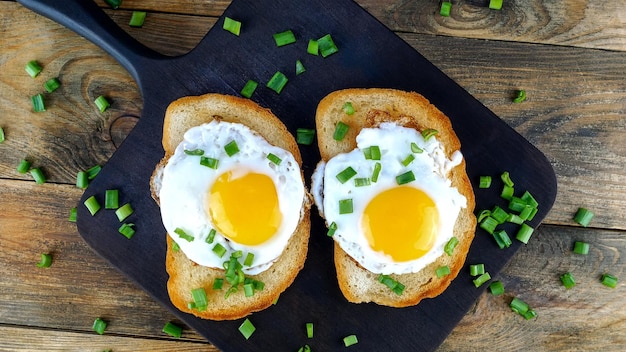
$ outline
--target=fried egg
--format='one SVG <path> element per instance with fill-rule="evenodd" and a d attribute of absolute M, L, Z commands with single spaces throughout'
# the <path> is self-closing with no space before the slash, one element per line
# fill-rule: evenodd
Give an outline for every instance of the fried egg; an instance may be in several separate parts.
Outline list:
<path fill-rule="evenodd" d="M 272 145 L 254 131 L 241 124 L 214 120 L 208 123 L 189 129 L 161 172 L 158 194 L 163 224 L 169 235 L 190 260 L 200 265 L 223 269 L 223 264 L 234 252 L 245 258 L 253 258 L 251 263 L 244 263 L 243 273 L 254 275 L 268 269 L 284 250 L 301 217 L 305 192 L 299 165 L 291 153 L 283 149 Z"/>
<path fill-rule="evenodd" d="M 449 160 L 436 136 L 425 137 L 418 131 L 387 122 L 376 128 L 363 128 L 356 139 L 357 147 L 350 152 L 337 155 L 325 163 L 321 162 L 314 173 L 312 183 L 314 198 L 321 215 L 325 218 L 334 239 L 343 250 L 367 270 L 381 274 L 401 274 L 418 272 L 443 254 L 445 245 L 453 235 L 453 229 L 461 208 L 466 207 L 466 198 L 453 186 L 448 176 L 450 170 L 461 163 L 463 157 L 460 151 L 455 151 Z"/>

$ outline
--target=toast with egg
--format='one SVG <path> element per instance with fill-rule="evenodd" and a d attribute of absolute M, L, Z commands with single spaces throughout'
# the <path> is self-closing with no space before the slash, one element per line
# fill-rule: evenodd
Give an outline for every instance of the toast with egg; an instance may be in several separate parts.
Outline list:
<path fill-rule="evenodd" d="M 297 226 L 291 234 L 283 251 L 268 269 L 257 274 L 246 275 L 246 280 L 251 279 L 255 284 L 261 281 L 263 286 L 257 290 L 256 285 L 253 296 L 246 295 L 241 286 L 234 292 L 226 293 L 228 287 L 225 280 L 223 289 L 213 289 L 215 280 L 224 278 L 226 270 L 200 265 L 189 259 L 172 238 L 175 234 L 169 232 L 167 236 L 167 248 L 165 262 L 166 270 L 169 275 L 167 286 L 169 296 L 174 306 L 180 310 L 204 319 L 217 320 L 230 320 L 237 319 L 270 306 L 293 281 L 303 266 L 307 255 L 310 226 L 309 210 L 311 202 L 309 193 L 303 185 L 304 193 L 298 213 Z M 244 125 L 263 138 L 272 145 L 283 149 L 292 154 L 298 166 L 300 180 L 304 180 L 301 169 L 302 159 L 295 139 L 282 122 L 269 110 L 261 107 L 248 99 L 218 94 L 205 94 L 207 95 L 184 97 L 172 102 L 166 110 L 162 143 L 165 153 L 164 158 L 156 167 L 151 180 L 152 197 L 161 206 L 160 192 L 162 188 L 163 174 L 168 161 L 174 154 L 177 147 L 183 140 L 186 132 L 194 127 L 213 122 L 226 122 Z M 203 287 L 208 301 L 206 307 L 193 307 L 195 298 L 192 291 Z"/>
<path fill-rule="evenodd" d="M 461 145 L 448 118 L 425 98 L 417 93 L 389 89 L 372 88 L 368 89 L 347 89 L 333 92 L 320 101 L 316 113 L 316 120 L 318 144 L 323 164 L 327 163 L 332 157 L 354 150 L 357 145 L 356 138 L 363 128 L 375 128 L 389 122 L 421 132 L 428 129 L 438 130 L 436 137 L 442 145 L 446 157 L 451 159 L 453 153 L 460 150 Z M 435 297 L 445 290 L 463 266 L 473 238 L 476 222 L 473 212 L 475 201 L 471 184 L 465 170 L 464 158 L 448 172 L 448 178 L 451 183 L 466 200 L 466 206 L 460 210 L 453 229 L 453 235 L 459 240 L 451 256 L 444 253 L 418 272 L 398 274 L 391 273 L 387 276 L 405 286 L 401 295 L 381 283 L 382 276 L 366 269 L 342 249 L 337 240 L 334 241 L 334 261 L 340 290 L 348 301 L 355 303 L 374 302 L 380 305 L 395 307 L 404 307 L 418 304 L 422 299 Z M 323 197 L 318 186 L 320 176 L 315 170 L 312 191 L 321 216 L 326 216 L 320 208 Z M 340 141 L 334 138 L 336 126 L 339 121 L 348 126 L 348 131 Z M 441 278 L 436 277 L 436 269 L 446 265 L 450 270 L 449 274 Z M 345 103 L 351 103 L 347 111 Z M 327 226 L 331 226 L 326 215 Z"/>

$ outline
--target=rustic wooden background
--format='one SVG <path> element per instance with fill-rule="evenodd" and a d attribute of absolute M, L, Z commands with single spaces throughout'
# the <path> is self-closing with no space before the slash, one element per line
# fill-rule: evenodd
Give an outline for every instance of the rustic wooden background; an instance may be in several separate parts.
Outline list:
<path fill-rule="evenodd" d="M 484 294 L 442 345 L 440 351 L 519 350 L 622 350 L 626 343 L 626 259 L 626 39 L 626 9 L 621 3 L 584 0 L 505 0 L 502 11 L 488 10 L 482 0 L 454 0 L 451 17 L 440 17 L 438 0 L 360 0 L 356 1 L 395 32 L 545 153 L 556 171 L 560 189 L 553 209 L 528 245 L 520 250 L 498 278 L 506 285 L 507 293 L 503 298 Z M 104 165 L 141 115 L 142 99 L 130 75 L 100 49 L 74 33 L 10 1 L 0 0 L 0 127 L 4 128 L 6 140 L 0 147 L 0 351 L 48 350 L 115 351 L 217 351 L 193 331 L 186 329 L 181 339 L 170 339 L 160 331 L 173 316 L 98 257 L 84 244 L 67 215 L 82 193 L 74 186 L 76 173 L 97 164 Z M 124 0 L 122 8 L 114 11 L 98 0 L 112 18 L 141 42 L 158 51 L 170 55 L 183 54 L 195 46 L 231 2 L 224 0 Z M 33 113 L 29 97 L 42 91 L 43 80 L 57 76 L 62 88 L 46 96 L 47 112 Z M 28 175 L 17 174 L 15 167 L 24 157 L 43 169 L 49 182 L 37 186 Z M 527 321 L 510 311 L 508 303 L 513 295 L 522 298 L 538 312 L 538 318 Z M 580 205 L 597 213 L 589 229 L 576 225 L 571 218 Z M 24 73 L 24 64 L 34 58 L 45 66 L 41 75 L 33 80 Z M 131 10 L 149 11 L 143 28 L 128 27 Z M 602 286 L 598 278 L 607 271 L 622 279 L 615 290 Z M 588 256 L 573 255 L 570 248 L 577 239 L 592 244 Z M 99 316 L 110 322 L 105 335 L 99 336 L 90 330 L 94 319 Z M 92 102 L 99 95 L 109 96 L 113 106 L 104 113 L 98 112 Z M 576 276 L 576 287 L 566 291 L 558 277 L 569 270 Z M 51 252 L 55 261 L 51 268 L 35 268 L 41 252 Z M 520 105 L 510 102 L 515 89 L 526 89 L 529 99 Z"/>

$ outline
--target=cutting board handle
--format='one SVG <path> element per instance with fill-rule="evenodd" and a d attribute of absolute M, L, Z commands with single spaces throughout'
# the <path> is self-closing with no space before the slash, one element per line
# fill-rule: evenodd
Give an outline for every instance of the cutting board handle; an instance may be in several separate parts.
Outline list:
<path fill-rule="evenodd" d="M 141 81 L 139 68 L 148 63 L 145 62 L 166 57 L 150 49 L 137 41 L 117 25 L 94 1 L 86 0 L 17 0 L 25 7 L 37 13 L 55 21 L 89 40 L 100 47 L 117 60 L 121 65 L 125 67 L 137 82 Z"/>

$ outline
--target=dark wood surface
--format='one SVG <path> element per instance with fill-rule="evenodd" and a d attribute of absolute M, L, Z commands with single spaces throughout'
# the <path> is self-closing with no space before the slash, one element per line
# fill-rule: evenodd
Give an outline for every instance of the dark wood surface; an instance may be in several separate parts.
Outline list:
<path fill-rule="evenodd" d="M 520 350 L 524 348 L 535 350 L 618 350 L 626 341 L 626 313 L 622 308 L 626 295 L 622 284 L 613 290 L 598 284 L 598 277 L 607 270 L 620 278 L 624 273 L 624 208 L 626 196 L 626 128 L 626 14 L 622 8 L 598 2 L 578 1 L 506 1 L 502 11 L 492 11 L 469 2 L 454 2 L 451 18 L 439 17 L 435 1 L 362 1 L 358 2 L 546 154 L 556 172 L 559 185 L 557 201 L 533 240 L 521 249 L 498 277 L 507 287 L 506 298 L 484 294 L 439 349 L 444 350 Z M 66 221 L 69 208 L 77 202 L 83 192 L 73 186 L 76 172 L 107 161 L 136 122 L 143 105 L 138 89 L 128 73 L 100 49 L 68 30 L 9 1 L 0 1 L 0 123 L 8 139 L 0 147 L 0 232 L 2 277 L 0 284 L 0 350 L 216 350 L 187 328 L 181 340 L 170 339 L 159 331 L 165 322 L 176 319 L 90 250 L 77 233 L 76 226 Z M 106 10 L 116 22 L 149 47 L 166 54 L 182 54 L 196 45 L 230 2 L 189 1 L 188 2 L 125 1 L 121 10 Z M 63 87 L 48 96 L 48 112 L 32 114 L 28 97 L 41 91 L 42 80 L 58 75 Z M 24 156 L 41 166 L 50 182 L 36 186 L 29 176 L 16 173 L 14 168 Z M 527 322 L 511 312 L 507 305 L 512 296 L 521 297 L 537 310 L 539 317 Z M 579 228 L 571 219 L 578 206 L 586 206 L 597 213 L 590 228 Z M 138 29 L 126 27 L 131 9 L 149 10 L 145 27 Z M 46 68 L 40 77 L 32 79 L 22 70 L 25 62 L 37 58 Z M 114 105 L 104 114 L 97 112 L 91 100 L 101 93 L 113 97 Z M 573 241 L 584 239 L 593 247 L 588 257 L 571 254 Z M 90 329 L 96 315 L 110 321 L 105 336 L 96 336 Z M 564 290 L 558 276 L 567 271 L 574 273 L 578 284 L 574 289 Z M 54 265 L 47 269 L 35 268 L 40 252 L 53 252 Z M 514 89 L 526 88 L 529 99 L 522 104 L 510 103 Z"/>

